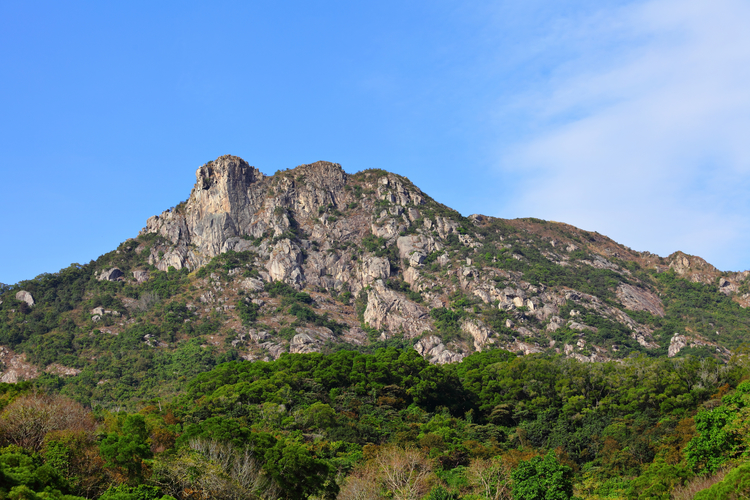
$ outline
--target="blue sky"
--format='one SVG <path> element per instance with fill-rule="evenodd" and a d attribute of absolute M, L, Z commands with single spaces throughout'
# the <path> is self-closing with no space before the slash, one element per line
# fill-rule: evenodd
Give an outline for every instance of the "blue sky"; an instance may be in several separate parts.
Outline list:
<path fill-rule="evenodd" d="M 148 218 L 188 197 L 198 165 L 224 154 L 236 154 L 267 173 L 318 160 L 338 161 L 349 172 L 379 167 L 405 175 L 436 199 L 463 212 L 510 218 L 530 216 L 565 222 L 605 234 L 630 247 L 666 255 L 677 250 L 699 255 L 723 270 L 750 269 L 750 139 L 750 5 L 740 0 L 561 1 L 469 2 L 40 2 L 0 1 L 0 146 L 3 184 L 0 259 L 0 282 L 11 283 L 96 258 L 136 234 Z"/>

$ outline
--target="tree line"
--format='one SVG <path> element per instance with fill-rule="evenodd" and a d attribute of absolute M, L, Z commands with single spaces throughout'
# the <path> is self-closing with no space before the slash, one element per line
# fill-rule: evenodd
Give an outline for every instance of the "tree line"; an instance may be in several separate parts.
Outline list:
<path fill-rule="evenodd" d="M 135 413 L 85 406 L 35 382 L 0 385 L 0 498 L 202 499 L 206 498 L 475 499 L 662 498 L 693 498 L 699 483 L 734 492 L 747 482 L 749 384 L 746 359 L 739 355 L 727 364 L 699 358 L 661 359 L 631 357 L 619 362 L 588 364 L 565 358 L 536 355 L 520 357 L 500 349 L 474 354 L 457 364 L 432 366 L 413 351 L 388 348 L 369 354 L 345 350 L 330 354 L 288 354 L 269 362 L 231 361 L 192 377 L 185 391 L 171 400 L 145 400 Z"/>

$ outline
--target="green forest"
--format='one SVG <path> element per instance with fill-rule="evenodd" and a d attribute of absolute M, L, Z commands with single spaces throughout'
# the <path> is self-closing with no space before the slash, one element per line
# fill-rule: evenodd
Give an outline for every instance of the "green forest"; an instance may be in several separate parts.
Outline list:
<path fill-rule="evenodd" d="M 411 349 L 382 348 L 370 354 L 344 350 L 329 354 L 285 354 L 273 362 L 228 361 L 189 379 L 182 393 L 168 401 L 156 397 L 128 411 L 94 405 L 91 410 L 54 389 L 49 377 L 30 382 L 0 385 L 0 498 L 17 499 L 296 499 L 313 498 L 368 499 L 598 499 L 741 498 L 750 493 L 749 427 L 750 423 L 750 365 L 743 354 L 726 363 L 691 357 L 670 359 L 634 356 L 615 362 L 585 363 L 550 355 L 519 356 L 499 349 L 476 353 L 456 364 L 431 365 Z"/>

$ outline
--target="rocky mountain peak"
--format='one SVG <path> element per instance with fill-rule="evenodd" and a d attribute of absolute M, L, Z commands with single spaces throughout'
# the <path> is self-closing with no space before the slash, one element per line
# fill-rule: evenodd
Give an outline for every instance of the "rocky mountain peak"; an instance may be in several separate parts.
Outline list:
<path fill-rule="evenodd" d="M 244 197 L 251 185 L 265 176 L 260 171 L 241 158 L 229 155 L 225 155 L 203 165 L 196 172 L 196 182 L 188 202 L 189 206 L 197 208 L 204 208 L 214 213 L 227 212 L 235 212 L 248 202 Z"/>
<path fill-rule="evenodd" d="M 256 239 L 268 234 L 279 236 L 292 227 L 287 210 L 310 217 L 316 214 L 319 206 L 338 205 L 347 176 L 339 164 L 321 161 L 284 171 L 268 177 L 239 157 L 226 155 L 203 165 L 196 170 L 196 183 L 187 201 L 148 220 L 142 234 L 158 234 L 171 242 L 170 248 L 160 250 L 152 255 L 151 262 L 163 271 L 170 267 L 195 269 L 207 263 L 211 258 L 237 246 L 239 239 Z"/>
<path fill-rule="evenodd" d="M 404 177 L 377 168 L 348 175 L 339 164 L 319 160 L 267 176 L 239 157 L 227 155 L 202 165 L 196 172 L 196 183 L 187 201 L 150 219 L 143 230 L 139 248 L 148 249 L 148 263 L 165 272 L 168 268 L 198 270 L 221 255 L 221 262 L 235 262 L 227 275 L 204 270 L 196 273 L 195 286 L 208 309 L 228 311 L 226 301 L 237 303 L 239 296 L 251 297 L 261 316 L 248 356 L 319 350 L 328 341 L 356 343 L 371 341 L 402 337 L 433 362 L 452 362 L 475 350 L 500 347 L 527 354 L 549 350 L 593 362 L 638 350 L 666 349 L 676 331 L 661 330 L 671 313 L 661 293 L 669 284 L 653 277 L 666 272 L 714 287 L 743 306 L 750 304 L 745 275 L 721 273 L 702 259 L 678 252 L 666 258 L 631 250 L 602 235 L 565 224 L 535 219 L 505 220 L 478 214 L 467 217 L 433 200 Z M 347 334 L 311 321 L 285 317 L 285 306 L 267 292 L 278 283 L 313 297 L 317 314 L 335 318 Z M 713 328 L 692 344 L 713 347 L 718 329 Z M 286 330 L 289 323 L 297 325 L 285 341 L 265 332 Z M 143 269 L 126 269 L 136 281 Z"/>
<path fill-rule="evenodd" d="M 676 272 L 680 276 L 695 282 L 712 283 L 720 273 L 718 269 L 699 257 L 687 254 L 681 251 L 677 251 L 666 258 L 669 263 L 668 267 Z"/>

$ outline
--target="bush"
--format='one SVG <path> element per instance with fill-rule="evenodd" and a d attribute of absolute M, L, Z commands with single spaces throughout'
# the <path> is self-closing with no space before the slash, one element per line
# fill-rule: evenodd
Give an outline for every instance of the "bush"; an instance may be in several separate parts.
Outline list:
<path fill-rule="evenodd" d="M 513 482 L 513 496 L 515 500 L 568 500 L 572 498 L 573 488 L 573 472 L 571 468 L 559 462 L 551 451 L 545 457 L 534 457 L 529 460 L 520 462 L 511 475 Z"/>

